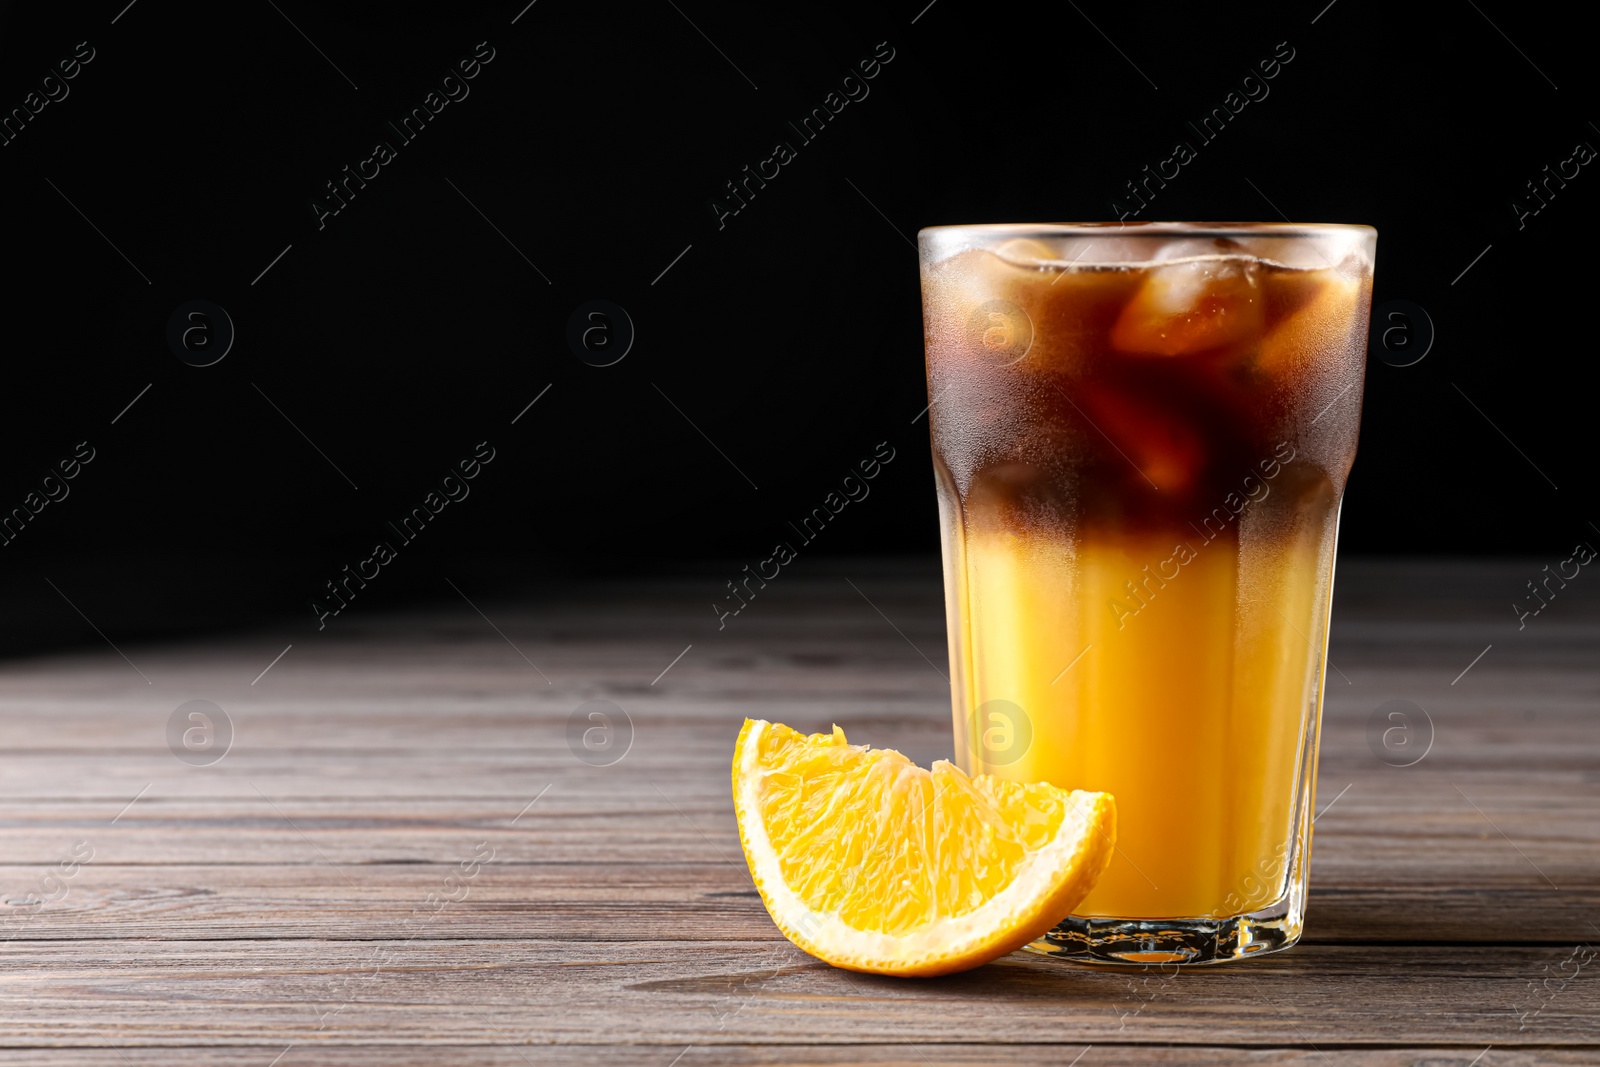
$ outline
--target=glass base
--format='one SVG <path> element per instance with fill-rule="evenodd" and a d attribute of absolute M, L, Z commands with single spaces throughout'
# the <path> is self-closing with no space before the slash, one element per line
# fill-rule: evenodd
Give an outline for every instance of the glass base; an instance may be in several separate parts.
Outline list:
<path fill-rule="evenodd" d="M 1261 955 L 1291 947 L 1299 940 L 1303 927 L 1303 897 L 1292 892 L 1274 904 L 1248 914 L 1222 919 L 1087 919 L 1069 916 L 1042 938 L 1025 947 L 1027 951 L 1071 962 L 1132 966 L 1212 964 Z"/>

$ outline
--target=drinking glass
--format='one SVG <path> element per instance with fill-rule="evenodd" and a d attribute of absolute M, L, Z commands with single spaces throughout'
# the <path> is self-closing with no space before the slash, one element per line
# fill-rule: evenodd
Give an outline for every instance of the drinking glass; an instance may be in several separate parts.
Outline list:
<path fill-rule="evenodd" d="M 957 762 L 968 772 L 1113 793 L 1119 814 L 1114 856 L 1094 891 L 1033 950 L 1065 958 L 1141 964 L 1218 962 L 1290 946 L 1299 938 L 1304 917 L 1327 636 L 1340 504 L 1357 441 L 1377 231 L 1352 224 L 941 225 L 919 233 L 931 434 L 940 514 Z"/>

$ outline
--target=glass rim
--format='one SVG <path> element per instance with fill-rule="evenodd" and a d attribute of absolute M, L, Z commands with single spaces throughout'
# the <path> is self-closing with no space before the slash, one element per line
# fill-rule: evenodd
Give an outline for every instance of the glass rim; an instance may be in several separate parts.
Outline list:
<path fill-rule="evenodd" d="M 1300 237 L 1361 233 L 1376 236 L 1377 228 L 1366 224 L 1341 223 L 1251 222 L 1170 222 L 1141 221 L 1132 222 L 983 223 L 935 225 L 919 229 L 918 236 L 940 237 L 967 236 L 1045 237 L 1080 236 L 1111 237 L 1115 231 L 1139 238 L 1178 237 L 1189 238 L 1247 236 Z"/>

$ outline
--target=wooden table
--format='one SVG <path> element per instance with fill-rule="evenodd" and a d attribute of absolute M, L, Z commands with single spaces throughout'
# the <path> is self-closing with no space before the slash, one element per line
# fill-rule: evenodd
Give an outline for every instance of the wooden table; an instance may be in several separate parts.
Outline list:
<path fill-rule="evenodd" d="M 483 594 L 396 617 L 353 609 L 320 633 L 307 623 L 180 645 L 108 647 L 0 665 L 0 919 L 0 1064 L 641 1064 L 688 1067 L 711 1063 L 1317 1063 L 1502 1065 L 1600 1062 L 1600 748 L 1600 578 L 1584 575 L 1520 631 L 1509 605 L 1539 564 L 1344 563 L 1331 656 L 1308 930 L 1297 949 L 1242 964 L 1165 973 L 1074 967 L 1019 953 L 971 973 L 925 982 L 841 973 L 799 952 L 776 933 L 746 875 L 731 810 L 727 767 L 740 719 L 750 714 L 817 730 L 837 720 L 858 740 L 898 747 L 923 762 L 949 753 L 948 698 L 937 565 L 812 562 L 786 572 L 720 632 L 708 608 L 726 575 L 592 586 L 514 603 Z M 1432 718 L 1432 747 L 1414 767 L 1381 763 L 1367 743 L 1368 717 L 1389 698 L 1413 699 Z M 210 766 L 184 764 L 168 749 L 168 718 L 188 700 L 212 700 L 233 724 L 232 750 Z M 612 700 L 632 719 L 631 748 L 610 767 L 582 763 L 568 742 L 569 716 L 593 699 Z"/>

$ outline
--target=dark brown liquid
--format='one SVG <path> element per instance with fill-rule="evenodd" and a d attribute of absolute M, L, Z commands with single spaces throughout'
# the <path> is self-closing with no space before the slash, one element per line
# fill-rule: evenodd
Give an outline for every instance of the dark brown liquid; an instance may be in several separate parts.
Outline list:
<path fill-rule="evenodd" d="M 1341 494 L 1354 452 L 1358 385 L 1364 360 L 1370 273 L 1290 269 L 1243 256 L 1145 267 L 1063 271 L 1009 262 L 986 251 L 968 251 L 929 269 L 924 276 L 933 443 L 938 460 L 967 505 L 1006 512 L 1008 521 L 1036 529 L 1085 524 L 1113 529 L 1180 529 L 1253 489 L 1267 475 L 1277 490 L 1325 488 Z"/>

